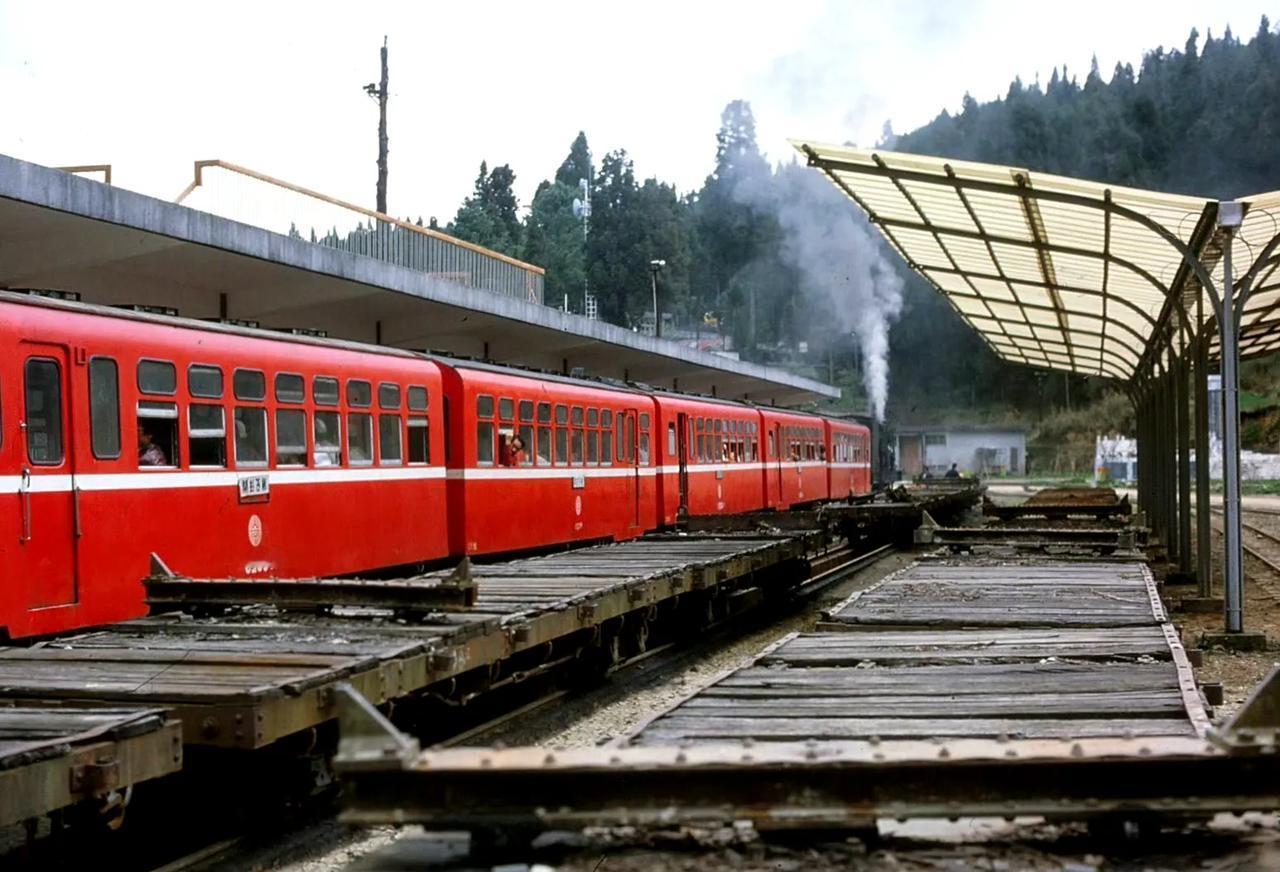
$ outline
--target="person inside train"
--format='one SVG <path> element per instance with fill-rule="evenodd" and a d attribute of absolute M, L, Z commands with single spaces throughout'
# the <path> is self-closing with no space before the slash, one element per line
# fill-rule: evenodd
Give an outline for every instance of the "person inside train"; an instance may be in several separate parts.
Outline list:
<path fill-rule="evenodd" d="M 522 453 L 525 445 L 522 438 L 518 433 L 506 432 L 500 446 L 499 459 L 500 465 L 511 467 L 519 466 L 522 460 Z"/>
<path fill-rule="evenodd" d="M 163 449 L 156 442 L 146 423 L 139 421 L 138 426 L 138 466 L 162 467 L 170 465 Z"/>
<path fill-rule="evenodd" d="M 333 449 L 321 446 L 327 446 L 331 443 L 328 437 L 328 427 L 323 419 L 318 414 L 314 421 L 315 431 L 315 446 L 312 456 L 313 466 L 328 466 L 335 465 L 336 459 Z"/>
<path fill-rule="evenodd" d="M 958 479 L 960 476 L 956 463 L 953 463 L 950 468 L 945 474 L 945 478 L 950 479 Z"/>

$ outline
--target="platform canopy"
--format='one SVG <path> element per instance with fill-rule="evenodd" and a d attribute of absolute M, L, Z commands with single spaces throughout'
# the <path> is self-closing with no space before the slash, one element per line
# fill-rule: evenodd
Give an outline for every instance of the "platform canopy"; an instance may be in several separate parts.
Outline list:
<path fill-rule="evenodd" d="M 1164 343 L 1184 344 L 1212 324 L 1214 308 L 1197 275 L 1200 268 L 1221 288 L 1223 231 L 1219 228 L 1217 200 L 1132 189 L 1001 166 L 795 141 L 794 145 L 869 217 L 912 268 L 934 285 L 1000 358 L 1033 366 L 1126 380 L 1145 370 Z M 1274 252 L 1264 252 L 1280 231 L 1280 192 L 1242 199 L 1244 222 L 1234 236 L 1232 274 L 1237 286 L 1250 273 L 1252 291 L 1243 312 L 1241 352 L 1248 357 L 1280 348 L 1280 277 Z"/>

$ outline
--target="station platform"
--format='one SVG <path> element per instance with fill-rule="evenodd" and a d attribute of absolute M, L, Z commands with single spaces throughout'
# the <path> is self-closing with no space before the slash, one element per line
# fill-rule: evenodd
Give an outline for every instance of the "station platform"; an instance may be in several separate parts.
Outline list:
<path fill-rule="evenodd" d="M 51 705 L 0 706 L 0 828 L 31 819 L 86 801 L 101 800 L 132 785 L 177 771 L 182 767 L 183 753 L 179 724 L 158 708 L 85 708 Z"/>

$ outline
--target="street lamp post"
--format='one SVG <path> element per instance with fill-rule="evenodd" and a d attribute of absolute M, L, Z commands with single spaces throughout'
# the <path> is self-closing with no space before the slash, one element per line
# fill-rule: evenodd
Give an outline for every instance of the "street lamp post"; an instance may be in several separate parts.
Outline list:
<path fill-rule="evenodd" d="M 657 290 L 657 275 L 659 271 L 665 267 L 666 263 L 664 259 L 655 259 L 650 261 L 651 280 L 655 338 L 661 338 L 661 321 L 659 313 Z"/>

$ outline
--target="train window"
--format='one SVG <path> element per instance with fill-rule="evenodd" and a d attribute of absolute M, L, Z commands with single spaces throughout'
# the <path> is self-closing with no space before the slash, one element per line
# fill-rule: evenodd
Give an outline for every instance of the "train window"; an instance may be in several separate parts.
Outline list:
<path fill-rule="evenodd" d="M 341 454 L 341 430 L 339 413 L 330 411 L 317 411 L 314 415 L 314 442 L 313 463 L 317 466 L 328 466 L 339 465 Z M 336 382 L 334 383 L 335 392 L 334 396 L 336 402 Z"/>
<path fill-rule="evenodd" d="M 364 413 L 349 413 L 347 417 L 348 437 L 348 460 L 351 465 L 370 465 L 373 461 L 373 451 L 372 416 Z"/>
<path fill-rule="evenodd" d="M 140 467 L 175 467 L 180 465 L 178 449 L 178 412 L 176 402 L 139 401 L 137 405 L 137 420 L 139 448 L 138 463 Z"/>
<path fill-rule="evenodd" d="M 613 425 L 613 414 L 612 410 L 606 409 L 601 412 L 601 425 L 606 428 L 611 428 Z"/>
<path fill-rule="evenodd" d="M 481 421 L 477 423 L 477 463 L 484 465 L 493 465 L 495 456 L 495 430 L 493 422 Z M 493 409 L 490 405 L 490 415 Z"/>
<path fill-rule="evenodd" d="M 381 414 L 379 418 L 379 464 L 390 466 L 401 465 L 403 459 L 402 452 L 402 443 L 401 420 L 400 416 L 395 414 Z"/>
<path fill-rule="evenodd" d="M 236 369 L 233 373 L 233 393 L 236 399 L 244 401 L 264 401 L 266 396 L 266 384 L 265 375 L 262 371 L 242 369 Z"/>
<path fill-rule="evenodd" d="M 306 412 L 298 409 L 277 409 L 276 414 L 276 463 L 280 466 L 305 466 L 307 453 L 306 422 Z"/>
<path fill-rule="evenodd" d="M 613 459 L 613 442 L 612 413 L 608 410 L 602 410 L 601 420 L 607 423 L 605 423 L 600 433 L 600 465 L 612 465 Z"/>
<path fill-rule="evenodd" d="M 522 424 L 519 428 L 519 435 L 522 441 L 524 447 L 520 455 L 520 466 L 532 466 L 535 449 L 534 430 L 532 424 Z"/>
<path fill-rule="evenodd" d="M 409 417 L 408 422 L 408 464 L 426 464 L 430 462 L 429 451 L 429 434 L 428 419 L 424 417 Z"/>
<path fill-rule="evenodd" d="M 571 423 L 575 426 L 582 426 L 584 419 L 583 408 L 574 406 L 571 411 Z"/>
<path fill-rule="evenodd" d="M 551 462 L 552 430 L 544 427 L 540 427 L 537 432 L 537 450 L 536 462 L 538 466 L 548 466 Z"/>
<path fill-rule="evenodd" d="M 219 367 L 204 365 L 191 365 L 188 370 L 188 390 L 192 397 L 215 399 L 221 399 L 223 395 L 223 373 Z"/>
<path fill-rule="evenodd" d="M 121 452 L 118 368 L 115 360 L 107 357 L 92 357 L 89 362 L 89 380 L 90 418 L 93 455 L 99 459 L 115 459 L 120 457 Z"/>
<path fill-rule="evenodd" d="M 537 416 L 538 423 L 543 424 L 548 424 L 552 421 L 551 414 L 551 407 L 549 403 L 538 403 Z"/>
<path fill-rule="evenodd" d="M 428 411 L 428 393 L 426 388 L 422 386 L 410 386 L 407 391 L 407 395 L 408 407 L 410 411 L 420 412 L 424 412 Z"/>
<path fill-rule="evenodd" d="M 668 423 L 667 434 L 667 438 L 668 454 L 673 457 L 677 455 L 677 435 L 675 423 Z"/>
<path fill-rule="evenodd" d="M 571 441 L 572 455 L 571 459 L 573 464 L 582 465 L 584 458 L 584 435 L 581 429 L 576 428 L 571 431 L 572 436 Z M 575 410 L 580 416 L 581 410 Z"/>
<path fill-rule="evenodd" d="M 339 399 L 338 379 L 327 377 L 314 377 L 312 385 L 313 400 L 316 405 L 323 406 L 337 406 Z"/>
<path fill-rule="evenodd" d="M 368 381 L 360 380 L 348 380 L 346 384 L 346 393 L 348 406 L 366 408 L 372 405 L 372 387 Z"/>
<path fill-rule="evenodd" d="M 503 422 L 511 422 L 514 418 L 514 401 L 509 398 L 501 398 L 499 401 L 499 419 Z"/>
<path fill-rule="evenodd" d="M 595 408 L 589 408 L 587 411 L 587 426 L 592 427 L 599 427 L 599 410 Z"/>
<path fill-rule="evenodd" d="M 624 445 L 626 452 L 626 458 L 629 463 L 633 463 L 635 459 L 636 431 L 635 429 L 636 421 L 634 414 L 626 416 L 624 423 L 625 435 Z"/>
<path fill-rule="evenodd" d="M 176 368 L 173 363 L 166 361 L 144 359 L 139 361 L 137 369 L 137 379 L 139 391 L 149 394 L 172 395 L 176 393 Z"/>
<path fill-rule="evenodd" d="M 56 360 L 45 358 L 28 358 L 25 367 L 25 425 L 28 456 L 32 464 L 54 466 L 63 463 L 63 444 L 61 367 Z"/>
<path fill-rule="evenodd" d="M 646 431 L 640 434 L 639 441 L 639 457 L 641 465 L 649 465 L 650 461 L 650 434 Z"/>
<path fill-rule="evenodd" d="M 564 425 L 568 423 L 568 410 L 567 406 L 558 404 L 555 409 L 555 420 L 557 425 Z"/>
<path fill-rule="evenodd" d="M 598 430 L 591 429 L 586 431 L 586 459 L 588 464 L 594 466 L 599 465 L 599 437 L 600 435 Z"/>
<path fill-rule="evenodd" d="M 381 408 L 389 410 L 398 410 L 401 406 L 401 390 L 399 385 L 392 383 L 388 383 L 384 382 L 379 384 L 378 391 L 379 404 Z"/>
<path fill-rule="evenodd" d="M 275 376 L 274 387 L 276 402 L 299 403 L 305 402 L 305 381 L 301 375 L 285 373 L 280 373 Z"/>
<path fill-rule="evenodd" d="M 650 428 L 650 416 L 647 412 L 640 415 L 640 429 L 647 432 Z"/>
<path fill-rule="evenodd" d="M 237 466 L 265 466 L 268 458 L 268 448 L 266 409 L 254 407 L 235 407 L 233 414 L 235 433 L 235 460 Z"/>
<path fill-rule="evenodd" d="M 523 422 L 533 422 L 534 405 L 533 401 L 524 400 L 519 402 L 519 419 Z M 527 446 L 533 443 L 526 443 Z"/>
<path fill-rule="evenodd" d="M 558 427 L 555 431 L 555 452 L 554 461 L 555 465 L 565 465 L 568 461 L 568 430 Z"/>
<path fill-rule="evenodd" d="M 483 395 L 477 397 L 477 415 L 482 418 L 492 418 L 494 411 L 494 402 L 493 397 Z"/>
<path fill-rule="evenodd" d="M 188 457 L 191 467 L 213 467 L 222 468 L 226 466 L 225 411 L 223 406 L 193 403 L 188 408 Z"/>
<path fill-rule="evenodd" d="M 768 453 L 770 457 L 775 458 L 777 457 L 776 431 L 770 431 L 768 434 Z"/>

